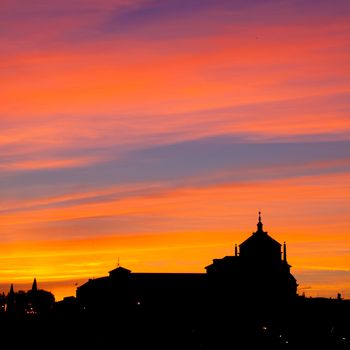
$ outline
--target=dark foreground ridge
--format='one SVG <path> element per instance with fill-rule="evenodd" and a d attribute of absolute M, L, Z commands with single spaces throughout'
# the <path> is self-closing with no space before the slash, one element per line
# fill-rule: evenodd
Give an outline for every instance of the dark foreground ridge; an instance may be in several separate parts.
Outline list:
<path fill-rule="evenodd" d="M 234 249 L 234 255 L 214 260 L 212 264 L 206 267 L 206 273 L 134 273 L 118 264 L 117 268 L 109 272 L 109 276 L 90 280 L 78 288 L 76 297 L 67 297 L 63 301 L 55 303 L 52 294 L 38 289 L 35 280 L 31 291 L 15 294 L 12 287 L 7 297 L 2 297 L 0 319 L 3 344 L 14 348 L 27 347 L 31 344 L 37 349 L 220 349 L 275 348 L 348 348 L 350 344 L 350 301 L 342 299 L 340 295 L 335 299 L 301 297 L 297 295 L 297 282 L 291 273 L 287 258 L 287 246 L 276 241 L 264 231 L 260 213 L 257 229 L 250 237 Z"/>

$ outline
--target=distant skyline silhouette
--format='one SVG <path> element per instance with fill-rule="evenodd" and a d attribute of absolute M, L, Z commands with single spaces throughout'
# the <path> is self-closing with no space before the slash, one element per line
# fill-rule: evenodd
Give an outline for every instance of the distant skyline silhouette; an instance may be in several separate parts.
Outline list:
<path fill-rule="evenodd" d="M 275 240 L 264 230 L 261 209 L 258 214 L 257 230 L 240 244 L 234 243 L 233 256 L 226 256 L 220 259 L 214 258 L 212 264 L 205 267 L 206 273 L 178 273 L 174 272 L 166 273 L 162 272 L 154 273 L 131 273 L 132 271 L 120 265 L 119 256 L 117 260 L 117 267 L 109 272 L 109 278 L 105 277 L 90 278 L 81 284 L 75 283 L 76 291 L 75 295 L 83 301 L 92 290 L 92 298 L 97 298 L 95 289 L 107 294 L 114 276 L 126 276 L 129 280 L 129 275 L 137 279 L 140 275 L 142 283 L 147 283 L 147 278 L 157 280 L 161 285 L 163 281 L 176 279 L 170 283 L 181 283 L 186 280 L 190 283 L 199 284 L 199 289 L 203 287 L 204 279 L 218 285 L 223 284 L 229 293 L 239 298 L 262 299 L 266 302 L 272 295 L 274 300 L 291 300 L 298 295 L 305 298 L 305 288 L 297 289 L 298 285 L 297 281 L 290 271 L 291 266 L 288 262 L 287 255 L 287 245 L 285 241 L 283 245 Z M 8 297 L 14 304 L 14 287 L 12 282 Z M 31 288 L 32 293 L 38 291 L 37 280 L 35 276 Z M 341 287 L 336 296 L 337 299 L 344 299 Z M 70 297 L 66 294 L 63 299 Z M 19 293 L 25 292 L 20 289 Z"/>
<path fill-rule="evenodd" d="M 350 345 L 350 300 L 345 300 L 339 292 L 336 298 L 312 298 L 297 294 L 297 282 L 291 272 L 286 243 L 281 244 L 265 231 L 261 215 L 259 210 L 257 229 L 242 242 L 234 245 L 231 255 L 213 259 L 211 264 L 205 267 L 207 273 L 135 273 L 120 264 L 119 259 L 115 268 L 109 271 L 108 276 L 90 279 L 76 289 L 76 297 L 68 296 L 57 302 L 51 292 L 41 289 L 35 277 L 30 290 L 16 292 L 12 284 L 9 293 L 0 295 L 0 326 L 3 331 L 2 344 L 16 348 L 24 346 L 29 338 L 41 333 L 36 342 L 36 349 L 52 347 L 72 349 L 78 347 L 92 349 L 97 347 L 133 349 L 142 347 L 156 349 L 222 349 L 231 348 L 242 349 L 259 346 L 276 349 L 292 346 L 298 348 L 305 346 L 343 348 Z"/>

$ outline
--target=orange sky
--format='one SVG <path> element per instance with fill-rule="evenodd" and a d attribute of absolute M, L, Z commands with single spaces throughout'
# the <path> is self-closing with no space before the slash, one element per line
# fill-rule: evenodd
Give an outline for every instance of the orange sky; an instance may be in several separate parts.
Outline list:
<path fill-rule="evenodd" d="M 258 1 L 188 1 L 63 0 L 56 4 L 44 1 L 4 0 L 0 6 L 0 68 L 1 72 L 0 101 L 0 289 L 6 292 L 12 282 L 16 289 L 27 289 L 35 276 L 40 286 L 52 290 L 57 299 L 74 294 L 76 286 L 93 277 L 103 276 L 115 267 L 119 256 L 122 265 L 136 272 L 202 272 L 212 259 L 232 253 L 234 244 L 245 240 L 255 228 L 258 209 L 262 210 L 265 227 L 274 238 L 288 243 L 288 258 L 299 284 L 299 294 L 335 296 L 338 291 L 350 299 L 350 101 L 350 4 L 346 1 L 307 1 L 262 2 Z"/>

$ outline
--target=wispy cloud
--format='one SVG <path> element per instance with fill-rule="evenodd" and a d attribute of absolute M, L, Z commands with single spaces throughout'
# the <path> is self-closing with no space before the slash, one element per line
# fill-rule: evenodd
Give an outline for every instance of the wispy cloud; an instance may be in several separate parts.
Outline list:
<path fill-rule="evenodd" d="M 18 171 L 33 171 L 42 170 L 72 168 L 82 167 L 93 164 L 101 162 L 103 160 L 96 158 L 85 158 L 81 157 L 77 159 L 52 159 L 26 160 L 4 163 L 0 164 L 0 171 L 4 172 L 5 171 L 17 172 Z"/>

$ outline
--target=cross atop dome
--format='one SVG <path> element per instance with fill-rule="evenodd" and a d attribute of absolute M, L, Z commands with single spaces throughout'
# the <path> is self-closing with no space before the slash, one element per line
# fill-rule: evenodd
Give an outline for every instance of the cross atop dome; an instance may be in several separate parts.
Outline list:
<path fill-rule="evenodd" d="M 257 232 L 261 232 L 261 233 L 265 232 L 263 230 L 263 224 L 261 220 L 261 211 L 259 210 L 258 222 L 257 227 Z"/>

